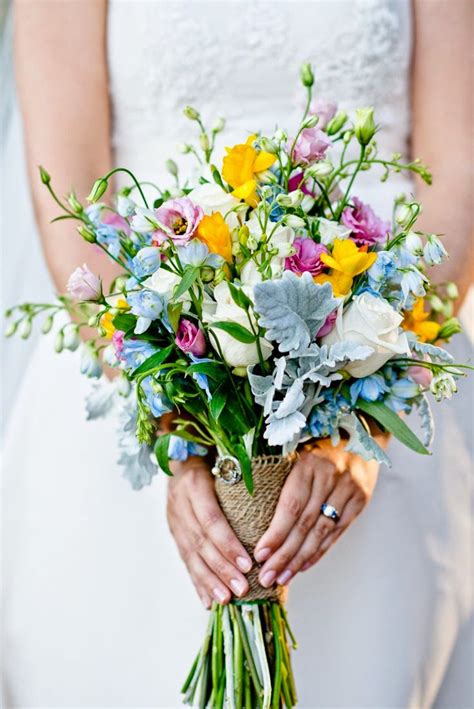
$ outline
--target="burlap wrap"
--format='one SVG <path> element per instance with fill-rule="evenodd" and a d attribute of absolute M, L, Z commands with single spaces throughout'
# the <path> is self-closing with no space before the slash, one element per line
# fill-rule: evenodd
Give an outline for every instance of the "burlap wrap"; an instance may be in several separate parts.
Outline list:
<path fill-rule="evenodd" d="M 216 490 L 219 501 L 226 517 L 237 536 L 253 560 L 253 552 L 258 540 L 268 528 L 272 518 L 285 480 L 292 466 L 292 459 L 288 457 L 274 456 L 262 456 L 252 459 L 252 469 L 254 485 L 254 495 L 249 494 L 242 480 L 235 484 L 228 484 L 217 477 L 216 482 Z M 249 592 L 242 600 L 254 600 L 263 599 L 284 601 L 285 595 L 285 589 L 275 586 L 265 590 L 258 582 L 259 566 L 254 562 L 254 566 L 247 575 L 249 586 Z"/>

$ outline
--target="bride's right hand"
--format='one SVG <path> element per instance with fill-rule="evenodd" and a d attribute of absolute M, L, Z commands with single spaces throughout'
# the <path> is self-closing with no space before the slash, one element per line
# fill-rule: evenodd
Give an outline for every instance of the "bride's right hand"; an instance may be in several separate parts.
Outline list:
<path fill-rule="evenodd" d="M 195 587 L 205 607 L 209 609 L 212 599 L 221 603 L 229 603 L 232 594 L 240 597 L 248 591 L 248 583 L 244 574 L 250 570 L 252 562 L 247 552 L 237 538 L 227 521 L 219 505 L 214 488 L 214 480 L 209 467 L 203 459 L 198 457 L 190 457 L 186 462 L 175 462 L 170 465 L 174 476 L 169 479 L 168 490 L 167 516 L 170 529 L 177 544 L 179 552 L 188 570 Z"/>

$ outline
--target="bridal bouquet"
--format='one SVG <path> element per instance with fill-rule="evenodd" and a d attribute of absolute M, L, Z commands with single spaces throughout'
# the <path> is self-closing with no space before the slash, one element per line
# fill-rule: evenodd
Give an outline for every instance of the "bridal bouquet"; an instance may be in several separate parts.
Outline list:
<path fill-rule="evenodd" d="M 95 182 L 85 207 L 72 193 L 64 201 L 54 193 L 48 173 L 41 168 L 41 179 L 64 213 L 57 219 L 77 221 L 80 236 L 115 261 L 121 273 L 109 287 L 84 264 L 71 274 L 67 293 L 51 304 L 26 304 L 10 309 L 8 334 L 29 335 L 34 317 L 44 316 L 43 331 L 48 333 L 61 311 L 71 316 L 56 334 L 56 350 L 82 348 L 81 371 L 88 377 L 101 378 L 104 362 L 121 373 L 108 389 L 95 388 L 87 402 L 90 418 L 103 414 L 121 399 L 123 426 L 119 436 L 120 462 L 135 489 L 149 483 L 159 469 L 169 474 L 169 460 L 185 460 L 188 455 L 213 455 L 217 494 L 227 518 L 250 553 L 270 522 L 282 486 L 300 445 L 326 438 L 367 459 L 390 463 L 370 432 L 373 421 L 419 454 L 427 454 L 433 433 L 428 393 L 438 400 L 452 396 L 462 369 L 441 345 L 460 328 L 451 311 L 457 288 L 450 282 L 435 287 L 426 271 L 447 256 L 441 239 L 416 228 L 421 207 L 413 198 L 401 195 L 394 201 L 392 221 L 385 221 L 357 196 L 357 174 L 379 167 L 382 181 L 405 169 L 430 183 L 430 171 L 418 160 L 406 163 L 399 154 L 379 156 L 373 108 L 360 108 L 352 118 L 332 105 L 313 98 L 313 72 L 308 64 L 300 72 L 307 99 L 301 123 L 288 133 L 280 128 L 271 135 L 256 133 L 227 149 L 222 161 L 213 162 L 214 143 L 225 124 L 220 118 L 208 130 L 197 109 L 187 106 L 183 114 L 198 127 L 199 141 L 182 147 L 197 159 L 198 175 L 194 183 L 182 182 L 176 162 L 166 161 L 174 185 L 170 188 L 141 182 L 125 168 L 117 168 Z M 226 606 L 213 605 L 204 642 L 183 688 L 185 702 L 214 707 L 291 707 L 297 703 L 288 647 L 294 643 L 278 588 L 264 589 L 258 585 L 258 568 L 249 573 L 249 595 Z M 115 173 L 124 172 L 130 182 L 113 197 L 101 202 Z M 421 417 L 422 441 L 400 416 L 415 409 Z M 173 430 L 158 435 L 160 416 L 174 411 Z M 95 334 L 81 342 L 81 329 L 95 327 Z"/>

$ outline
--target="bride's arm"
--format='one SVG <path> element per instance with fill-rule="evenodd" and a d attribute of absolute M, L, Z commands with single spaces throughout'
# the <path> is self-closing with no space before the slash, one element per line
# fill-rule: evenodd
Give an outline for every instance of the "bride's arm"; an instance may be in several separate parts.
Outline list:
<path fill-rule="evenodd" d="M 111 165 L 110 122 L 106 52 L 106 0 L 70 0 L 63 2 L 48 0 L 16 0 L 14 8 L 14 32 L 16 79 L 24 127 L 27 163 L 37 223 L 48 267 L 59 291 L 64 291 L 70 273 L 79 265 L 85 262 L 107 282 L 116 274 L 115 263 L 80 238 L 75 229 L 75 222 L 67 220 L 51 224 L 51 220 L 61 212 L 40 180 L 37 165 L 42 164 L 51 175 L 56 192 L 62 196 L 74 188 L 82 202 L 96 178 L 107 172 Z"/>
<path fill-rule="evenodd" d="M 444 264 L 436 268 L 436 281 L 452 280 L 457 283 L 462 298 L 472 281 L 473 267 L 471 197 L 473 180 L 472 156 L 473 132 L 471 63 L 471 32 L 473 8 L 471 0 L 458 0 L 454 4 L 441 0 L 415 0 L 415 49 L 413 65 L 413 114 L 412 153 L 429 165 L 433 173 L 433 185 L 418 184 L 417 197 L 424 207 L 419 226 L 429 232 L 442 233 L 450 256 Z"/>

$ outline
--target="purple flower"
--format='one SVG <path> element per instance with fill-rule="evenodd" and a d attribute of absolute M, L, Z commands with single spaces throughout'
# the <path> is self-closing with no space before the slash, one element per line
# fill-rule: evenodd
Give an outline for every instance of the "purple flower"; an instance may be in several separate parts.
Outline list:
<path fill-rule="evenodd" d="M 289 179 L 288 184 L 288 192 L 295 191 L 293 190 L 300 189 L 305 194 L 315 198 L 319 195 L 319 189 L 316 187 L 311 190 L 309 187 L 309 181 L 305 182 L 304 179 L 304 173 L 301 171 L 296 173 Z M 315 184 L 313 181 L 313 185 Z"/>
<path fill-rule="evenodd" d="M 296 250 L 296 253 L 285 259 L 285 269 L 293 272 L 299 274 L 307 272 L 314 276 L 320 274 L 324 268 L 324 265 L 320 259 L 322 253 L 328 253 L 328 249 L 322 244 L 317 243 L 310 238 L 297 237 L 293 242 L 293 246 Z"/>
<path fill-rule="evenodd" d="M 295 164 L 308 165 L 320 160 L 325 157 L 326 150 L 332 145 L 331 139 L 318 127 L 303 129 L 297 139 L 292 155 L 292 159 Z M 288 142 L 288 150 L 291 150 L 294 141 L 291 138 Z"/>
<path fill-rule="evenodd" d="M 317 126 L 321 129 L 324 129 L 335 114 L 337 109 L 337 105 L 333 102 L 322 99 L 316 99 L 311 106 L 309 113 L 312 115 L 317 115 L 319 119 Z"/>
<path fill-rule="evenodd" d="M 166 229 L 166 231 L 158 229 L 154 232 L 153 239 L 153 243 L 160 245 L 165 240 L 170 237 L 176 245 L 183 245 L 193 236 L 199 223 L 203 216 L 203 211 L 201 207 L 196 205 L 187 197 L 183 197 L 169 200 L 155 211 L 156 218 Z"/>
<path fill-rule="evenodd" d="M 101 280 L 94 274 L 90 270 L 85 263 L 82 267 L 76 268 L 69 278 L 67 285 L 67 290 L 71 297 L 78 301 L 98 301 L 102 295 L 102 291 Z"/>
<path fill-rule="evenodd" d="M 317 331 L 316 337 L 323 337 L 329 334 L 333 329 L 335 325 L 337 317 L 337 310 L 335 310 L 328 315 L 325 322 L 318 332 Z"/>
<path fill-rule="evenodd" d="M 359 245 L 372 245 L 386 237 L 390 229 L 389 221 L 384 221 L 377 216 L 369 205 L 365 204 L 358 198 L 354 196 L 353 201 L 354 207 L 346 207 L 342 212 L 341 220 L 345 226 L 351 230 L 351 237 L 354 242 Z"/>
<path fill-rule="evenodd" d="M 191 321 L 183 318 L 180 322 L 176 337 L 176 345 L 184 352 L 189 353 L 197 357 L 202 357 L 205 353 L 207 349 L 204 335 L 201 329 Z"/>

